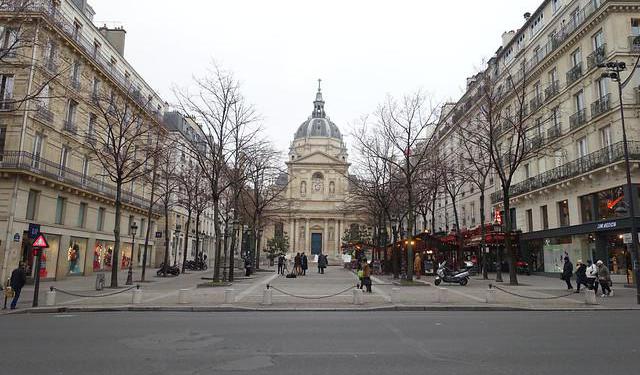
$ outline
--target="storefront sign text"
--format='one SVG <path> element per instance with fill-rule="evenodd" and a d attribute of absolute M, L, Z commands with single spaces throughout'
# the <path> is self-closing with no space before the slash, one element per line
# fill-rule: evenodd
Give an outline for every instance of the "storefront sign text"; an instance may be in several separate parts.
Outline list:
<path fill-rule="evenodd" d="M 617 226 L 617 222 L 613 221 L 615 222 L 609 222 L 601 223 L 597 224 L 597 225 L 596 229 L 599 230 L 615 228 Z"/>

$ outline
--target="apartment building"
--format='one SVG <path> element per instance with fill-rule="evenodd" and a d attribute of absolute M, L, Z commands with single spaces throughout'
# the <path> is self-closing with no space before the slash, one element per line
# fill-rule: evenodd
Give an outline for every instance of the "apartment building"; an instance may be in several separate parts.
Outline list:
<path fill-rule="evenodd" d="M 50 244 L 41 259 L 41 278 L 60 279 L 70 276 L 109 270 L 113 267 L 127 268 L 131 260 L 137 267 L 142 261 L 142 245 L 147 226 L 154 232 L 160 214 L 154 211 L 152 220 L 148 223 L 147 212 L 150 187 L 142 179 L 126 184 L 122 192 L 121 251 L 118 265 L 112 262 L 114 239 L 116 189 L 89 146 L 95 141 L 95 131 L 103 120 L 96 103 L 96 97 L 106 93 L 119 98 L 146 123 L 160 128 L 163 101 L 124 58 L 125 30 L 117 28 L 96 27 L 93 22 L 94 11 L 85 0 L 36 0 L 28 2 L 6 2 L 0 13 L 2 29 L 2 45 L 3 54 L 0 63 L 0 75 L 2 82 L 2 104 L 0 108 L 0 257 L 2 281 L 23 260 L 32 270 L 33 262 L 29 226 L 38 225 Z M 137 225 L 136 249 L 131 248 L 134 239 L 131 228 L 134 221 Z M 148 262 L 154 257 L 155 245 L 152 237 L 150 244 Z"/>
<path fill-rule="evenodd" d="M 560 272 L 564 255 L 574 260 L 600 259 L 606 262 L 614 273 L 625 274 L 632 265 L 625 234 L 630 232 L 630 217 L 624 202 L 629 193 L 639 198 L 640 124 L 640 73 L 636 72 L 622 94 L 634 187 L 631 192 L 627 191 L 622 139 L 622 126 L 617 84 L 601 77 L 603 70 L 597 67 L 599 63 L 616 60 L 625 62 L 630 69 L 622 74 L 623 79 L 629 75 L 640 53 L 640 2 L 625 0 L 546 0 L 534 12 L 525 14 L 525 21 L 521 29 L 503 34 L 503 44 L 491 60 L 485 74 L 493 75 L 499 84 L 516 88 L 500 96 L 501 108 L 515 107 L 518 99 L 524 99 L 523 116 L 528 128 L 526 146 L 536 148 L 518 167 L 510 193 L 510 201 L 513 227 L 520 232 L 519 256 L 530 262 L 536 271 Z M 478 109 L 469 99 L 476 87 L 472 85 L 452 113 L 452 122 L 461 124 Z M 503 210 L 500 184 L 497 180 L 490 192 L 494 213 Z M 503 145 L 508 133 L 498 137 L 498 145 Z M 518 98 L 515 92 L 523 92 L 523 97 Z"/>

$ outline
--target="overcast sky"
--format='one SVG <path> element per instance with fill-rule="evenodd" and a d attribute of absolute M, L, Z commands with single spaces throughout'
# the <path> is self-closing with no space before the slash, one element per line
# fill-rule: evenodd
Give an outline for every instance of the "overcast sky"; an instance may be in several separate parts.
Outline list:
<path fill-rule="evenodd" d="M 388 93 L 397 96 L 423 88 L 439 102 L 457 99 L 463 91 L 466 77 L 471 75 L 499 48 L 502 31 L 520 28 L 524 21 L 523 14 L 535 10 L 543 0 L 460 0 L 456 1 L 412 0 L 290 0 L 179 0 L 88 0 L 96 10 L 95 23 L 124 26 L 127 31 L 125 56 L 135 68 L 169 103 L 173 102 L 171 87 L 189 85 L 192 75 L 201 75 L 213 60 L 232 71 L 241 82 L 244 94 L 260 113 L 269 136 L 281 150 L 287 150 L 296 129 L 311 113 L 318 78 L 322 78 L 327 113 L 347 136 L 353 121 L 375 109 Z"/>

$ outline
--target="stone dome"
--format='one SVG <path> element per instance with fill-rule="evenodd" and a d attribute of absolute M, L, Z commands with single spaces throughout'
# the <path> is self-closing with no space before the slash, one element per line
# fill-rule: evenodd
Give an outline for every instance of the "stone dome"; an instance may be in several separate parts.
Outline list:
<path fill-rule="evenodd" d="M 320 137 L 333 138 L 338 140 L 342 140 L 342 135 L 339 129 L 326 115 L 324 108 L 324 101 L 322 95 L 320 84 L 319 84 L 313 111 L 312 116 L 301 124 L 295 134 L 294 140 L 315 137 Z"/>

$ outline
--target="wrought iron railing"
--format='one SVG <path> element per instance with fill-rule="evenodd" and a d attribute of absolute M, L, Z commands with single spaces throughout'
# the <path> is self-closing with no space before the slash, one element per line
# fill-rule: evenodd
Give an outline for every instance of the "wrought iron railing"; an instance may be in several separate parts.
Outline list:
<path fill-rule="evenodd" d="M 36 102 L 36 108 L 35 115 L 40 119 L 49 123 L 52 123 L 54 118 L 54 114 L 53 113 L 49 108 L 44 105 L 39 103 L 40 102 Z"/>
<path fill-rule="evenodd" d="M 640 53 L 640 35 L 631 35 L 633 36 L 629 36 L 629 45 L 630 51 L 636 53 Z"/>
<path fill-rule="evenodd" d="M 582 109 L 570 116 L 569 121 L 570 119 L 570 129 L 573 130 L 578 128 L 582 126 L 587 122 L 586 109 Z"/>
<path fill-rule="evenodd" d="M 609 110 L 611 107 L 611 94 L 606 94 L 591 104 L 591 110 L 592 118 L 594 118 Z"/>
<path fill-rule="evenodd" d="M 582 77 L 583 72 L 582 69 L 582 63 L 579 63 L 576 65 L 567 72 L 567 79 L 566 77 L 568 87 L 570 85 L 577 81 L 580 77 Z"/>
<path fill-rule="evenodd" d="M 543 99 L 542 95 L 536 95 L 530 100 L 529 105 L 531 109 L 532 113 L 542 106 L 544 100 Z"/>
<path fill-rule="evenodd" d="M 553 82 L 545 89 L 545 100 L 549 100 L 554 97 L 559 93 L 560 89 L 560 82 L 557 80 Z"/>
<path fill-rule="evenodd" d="M 75 134 L 77 133 L 77 126 L 74 121 L 66 120 L 64 121 L 63 130 Z"/>
<path fill-rule="evenodd" d="M 105 196 L 111 199 L 115 199 L 116 195 L 116 187 L 102 180 L 84 174 L 41 157 L 27 152 L 10 151 L 0 154 L 0 170 L 9 170 L 30 172 L 40 176 L 64 183 L 82 190 L 88 191 Z M 132 205 L 142 209 L 148 209 L 149 200 L 141 196 L 129 192 L 123 189 L 121 193 L 123 203 Z M 157 214 L 161 214 L 161 207 L 157 206 L 153 210 Z"/>
<path fill-rule="evenodd" d="M 547 130 L 547 139 L 550 140 L 560 137 L 562 134 L 561 130 L 563 126 L 559 123 L 553 126 Z"/>
<path fill-rule="evenodd" d="M 569 179 L 608 165 L 624 160 L 624 151 L 623 142 L 619 142 L 607 147 L 606 147 L 570 162 L 511 186 L 510 191 L 510 197 L 514 197 Z M 630 160 L 640 160 L 640 142 L 636 141 L 628 142 Z M 491 194 L 491 199 L 493 204 L 501 202 L 504 194 L 500 191 Z"/>
<path fill-rule="evenodd" d="M 604 44 L 593 51 L 587 58 L 587 62 L 588 70 L 590 70 L 595 67 L 599 64 L 605 61 L 606 48 L 606 44 Z"/>

